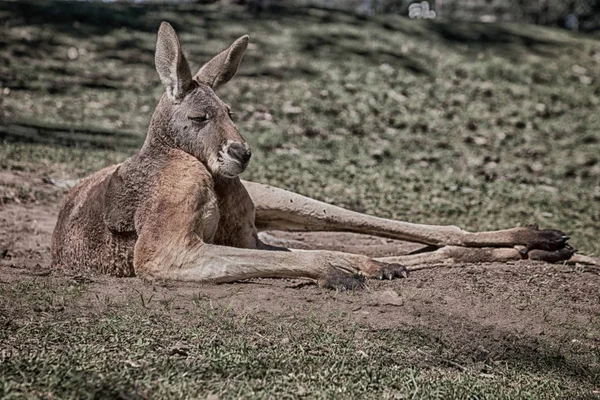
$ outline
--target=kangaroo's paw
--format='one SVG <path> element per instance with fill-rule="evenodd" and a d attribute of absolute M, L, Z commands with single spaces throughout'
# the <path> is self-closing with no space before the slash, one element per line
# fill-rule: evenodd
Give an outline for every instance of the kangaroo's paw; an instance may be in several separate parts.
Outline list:
<path fill-rule="evenodd" d="M 362 275 L 345 271 L 337 268 L 332 268 L 327 274 L 320 279 L 318 281 L 319 286 L 337 291 L 356 290 L 360 290 L 366 288 L 365 277 Z"/>
<path fill-rule="evenodd" d="M 386 279 L 391 280 L 397 278 L 408 278 L 408 272 L 407 268 L 403 265 L 394 263 L 385 263 L 378 271 L 373 278 L 382 280 Z"/>

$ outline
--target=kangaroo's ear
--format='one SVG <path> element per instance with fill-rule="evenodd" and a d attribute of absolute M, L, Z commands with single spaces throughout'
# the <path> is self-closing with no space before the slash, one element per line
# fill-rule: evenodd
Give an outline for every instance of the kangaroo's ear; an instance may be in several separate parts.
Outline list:
<path fill-rule="evenodd" d="M 190 67 L 183 53 L 176 33 L 170 24 L 166 22 L 162 22 L 159 29 L 157 38 L 155 58 L 156 69 L 170 99 L 175 102 L 180 101 L 190 87 L 192 82 Z"/>
<path fill-rule="evenodd" d="M 203 83 L 215 88 L 229 81 L 236 73 L 245 51 L 247 47 L 249 37 L 246 34 L 238 39 L 227 49 L 223 51 L 208 62 L 201 68 L 194 78 L 198 83 Z"/>

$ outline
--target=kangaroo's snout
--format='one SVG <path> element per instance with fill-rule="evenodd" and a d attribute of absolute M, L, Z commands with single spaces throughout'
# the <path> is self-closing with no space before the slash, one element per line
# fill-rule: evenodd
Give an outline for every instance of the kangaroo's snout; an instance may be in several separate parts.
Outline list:
<path fill-rule="evenodd" d="M 230 141 L 222 147 L 219 153 L 219 166 L 218 170 L 220 175 L 227 177 L 234 177 L 243 172 L 248 165 L 251 155 L 251 150 L 248 144 L 244 142 L 243 143 L 235 141 Z"/>
<path fill-rule="evenodd" d="M 228 155 L 237 160 L 243 165 L 246 166 L 251 158 L 251 150 L 247 143 L 234 142 L 229 144 L 227 151 Z"/>

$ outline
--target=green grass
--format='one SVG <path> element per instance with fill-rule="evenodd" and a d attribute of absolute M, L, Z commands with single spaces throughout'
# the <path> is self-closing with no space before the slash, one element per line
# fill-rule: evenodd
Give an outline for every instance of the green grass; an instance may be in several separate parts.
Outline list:
<path fill-rule="evenodd" d="M 348 323 L 345 313 L 333 310 L 326 316 L 313 317 L 308 313 L 293 313 L 277 318 L 233 312 L 228 306 L 217 306 L 204 297 L 159 296 L 155 288 L 121 289 L 118 294 L 99 296 L 84 303 L 81 297 L 90 290 L 84 285 L 66 282 L 49 284 L 36 280 L 25 280 L 9 287 L 0 285 L 0 294 L 12 301 L 11 309 L 0 315 L 0 341 L 4 357 L 0 363 L 0 395 L 4 398 L 36 397 L 47 398 L 204 398 L 210 394 L 223 398 L 380 398 L 434 399 L 585 398 L 598 382 L 598 368 L 587 368 L 589 355 L 572 352 L 565 357 L 565 346 L 550 345 L 541 339 L 531 348 L 519 343 L 504 344 L 504 354 L 475 362 L 481 351 L 416 328 L 376 329 Z"/>

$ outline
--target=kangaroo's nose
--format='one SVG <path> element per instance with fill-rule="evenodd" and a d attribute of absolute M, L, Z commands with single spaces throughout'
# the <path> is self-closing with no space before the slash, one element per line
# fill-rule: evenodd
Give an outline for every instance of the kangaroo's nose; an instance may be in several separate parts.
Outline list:
<path fill-rule="evenodd" d="M 245 165 L 249 162 L 251 155 L 251 151 L 250 147 L 246 144 L 235 142 L 229 144 L 227 151 L 230 156 L 238 160 Z"/>

